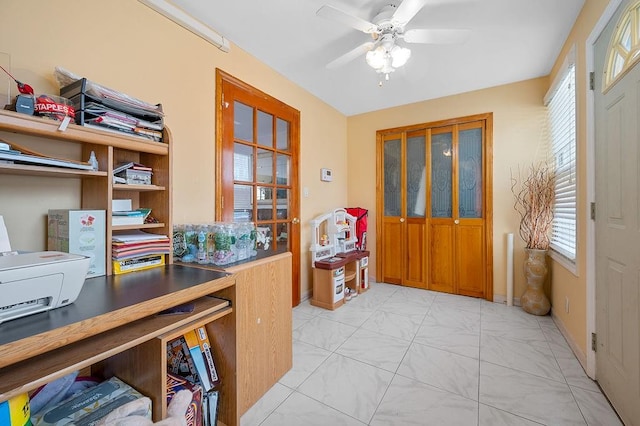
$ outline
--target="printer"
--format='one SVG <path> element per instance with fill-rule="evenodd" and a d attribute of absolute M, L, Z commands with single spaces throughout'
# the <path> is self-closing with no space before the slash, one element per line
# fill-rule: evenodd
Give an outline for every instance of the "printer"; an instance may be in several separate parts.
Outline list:
<path fill-rule="evenodd" d="M 42 251 L 22 253 L 13 255 L 0 256 L 0 323 L 9 320 L 64 306 L 73 303 L 77 298 L 84 284 L 90 262 L 90 257 L 54 251 Z"/>

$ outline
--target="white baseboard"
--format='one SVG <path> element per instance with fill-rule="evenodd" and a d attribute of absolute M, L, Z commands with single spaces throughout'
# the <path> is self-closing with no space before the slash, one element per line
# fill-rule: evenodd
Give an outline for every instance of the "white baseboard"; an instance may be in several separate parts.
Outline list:
<path fill-rule="evenodd" d="M 494 294 L 493 297 L 493 302 L 507 305 L 506 300 L 506 295 Z M 516 306 L 521 306 L 520 303 L 520 298 L 513 298 L 513 305 Z"/>
<path fill-rule="evenodd" d="M 561 333 L 565 338 L 574 354 L 582 366 L 585 371 L 587 371 L 586 364 L 587 366 L 586 354 L 582 351 L 566 328 L 564 324 L 558 316 L 557 317 L 552 307 L 551 314 L 552 318 Z"/>

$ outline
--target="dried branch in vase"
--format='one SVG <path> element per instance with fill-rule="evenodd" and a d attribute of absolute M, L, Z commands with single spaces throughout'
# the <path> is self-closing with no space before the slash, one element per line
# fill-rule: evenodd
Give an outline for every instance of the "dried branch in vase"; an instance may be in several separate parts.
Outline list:
<path fill-rule="evenodd" d="M 550 233 L 554 216 L 555 184 L 555 173 L 550 167 L 544 164 L 534 164 L 529 167 L 528 176 L 521 177 L 519 172 L 517 179 L 511 173 L 511 189 L 515 197 L 514 207 L 520 218 L 519 234 L 524 241 L 527 248 L 548 250 L 550 242 Z"/>

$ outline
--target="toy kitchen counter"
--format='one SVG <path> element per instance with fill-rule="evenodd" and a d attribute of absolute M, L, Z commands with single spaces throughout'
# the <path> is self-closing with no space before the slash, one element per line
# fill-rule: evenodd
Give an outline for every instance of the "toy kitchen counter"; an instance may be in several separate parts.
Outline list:
<path fill-rule="evenodd" d="M 313 295 L 310 303 L 315 306 L 331 310 L 333 310 L 343 305 L 345 300 L 345 288 L 349 288 L 354 292 L 358 294 L 365 292 L 369 288 L 368 279 L 368 263 L 369 251 L 353 251 L 336 254 L 336 256 L 323 260 L 317 260 L 314 265 L 313 272 Z"/>

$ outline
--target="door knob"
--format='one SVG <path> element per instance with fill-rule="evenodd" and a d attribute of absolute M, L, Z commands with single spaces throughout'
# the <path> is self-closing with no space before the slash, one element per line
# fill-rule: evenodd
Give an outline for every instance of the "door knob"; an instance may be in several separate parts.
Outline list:
<path fill-rule="evenodd" d="M 293 218 L 292 220 L 292 224 L 299 224 L 300 222 L 301 221 L 297 218 Z"/>
<path fill-rule="evenodd" d="M 404 218 L 400 218 L 400 222 L 402 223 L 406 220 Z"/>
<path fill-rule="evenodd" d="M 459 220 L 455 219 L 457 220 L 454 220 L 454 224 L 459 224 Z"/>

